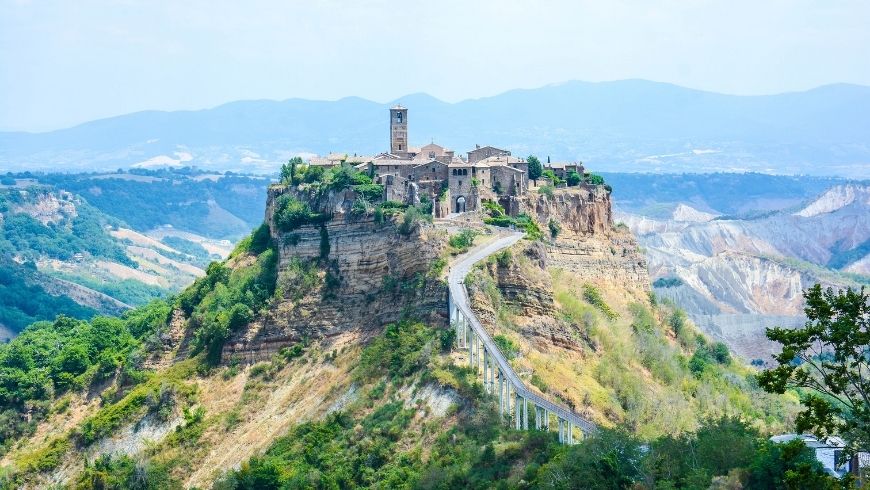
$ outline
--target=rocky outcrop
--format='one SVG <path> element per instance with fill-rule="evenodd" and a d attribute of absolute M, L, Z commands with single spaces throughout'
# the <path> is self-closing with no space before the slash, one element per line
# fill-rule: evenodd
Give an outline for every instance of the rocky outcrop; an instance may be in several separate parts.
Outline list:
<path fill-rule="evenodd" d="M 472 281 L 468 287 L 470 297 L 474 310 L 485 326 L 495 333 L 498 314 L 496 310 L 503 304 L 512 311 L 518 332 L 543 348 L 551 345 L 578 352 L 596 348 L 582 327 L 554 318 L 556 309 L 551 279 L 547 271 L 548 259 L 545 246 L 540 242 L 525 242 L 513 248 L 512 255 L 502 256 L 486 263 L 481 273 L 489 277 L 498 289 L 498 293 L 495 297 L 479 282 Z"/>
<path fill-rule="evenodd" d="M 645 291 L 650 289 L 646 261 L 630 231 L 624 227 L 614 227 L 612 220 L 611 196 L 604 186 L 583 185 L 581 186 L 554 190 L 552 197 L 541 194 L 530 194 L 523 199 L 520 209 L 535 218 L 541 224 L 545 234 L 550 233 L 546 226 L 552 221 L 556 223 L 559 229 L 555 238 L 548 240 L 546 248 L 549 266 L 574 272 L 582 280 L 598 284 L 610 282 L 613 286 Z"/>
<path fill-rule="evenodd" d="M 576 187 L 564 188 L 554 190 L 552 197 L 540 193 L 529 194 L 523 198 L 522 205 L 523 211 L 535 218 L 537 221 L 546 225 L 551 219 L 559 223 L 563 231 L 568 234 L 580 236 L 605 235 L 611 232 L 612 219 L 611 196 L 604 186 L 594 185 L 582 185 Z"/>
<path fill-rule="evenodd" d="M 272 237 L 279 249 L 279 289 L 283 282 L 294 280 L 289 270 L 301 264 L 316 270 L 317 280 L 300 298 L 286 296 L 247 329 L 240 332 L 226 343 L 223 354 L 225 358 L 233 356 L 254 360 L 267 358 L 284 347 L 305 339 L 328 337 L 350 330 L 370 330 L 407 317 L 420 319 L 434 325 L 445 324 L 447 317 L 447 292 L 443 282 L 429 274 L 431 266 L 440 255 L 445 243 L 445 234 L 424 221 L 411 227 L 406 234 L 400 233 L 398 224 L 388 218 L 379 224 L 371 215 L 354 216 L 350 211 L 357 196 L 351 190 L 318 197 L 307 196 L 314 210 L 332 215 L 331 219 L 321 225 L 307 225 L 284 233 L 272 222 Z M 266 220 L 271 222 L 276 199 L 289 190 L 274 186 L 269 192 Z M 324 256 L 325 241 L 329 252 Z"/>

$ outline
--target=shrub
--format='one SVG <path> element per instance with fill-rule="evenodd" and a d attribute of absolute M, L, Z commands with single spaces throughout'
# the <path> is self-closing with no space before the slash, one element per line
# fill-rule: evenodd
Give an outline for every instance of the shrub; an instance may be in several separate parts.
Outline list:
<path fill-rule="evenodd" d="M 503 335 L 500 334 L 493 336 L 493 340 L 499 350 L 506 359 L 510 360 L 515 358 L 519 352 L 519 349 L 515 342 Z"/>
<path fill-rule="evenodd" d="M 551 181 L 553 185 L 558 185 L 564 182 L 564 181 L 555 174 L 553 170 L 548 169 L 543 171 L 543 177 Z"/>
<path fill-rule="evenodd" d="M 329 219 L 328 215 L 312 212 L 308 204 L 300 201 L 291 195 L 285 194 L 277 198 L 275 213 L 275 222 L 279 229 L 286 232 L 294 230 L 304 225 L 322 223 Z"/>
<path fill-rule="evenodd" d="M 543 185 L 538 188 L 538 192 L 546 197 L 551 200 L 554 198 L 554 188 L 552 185 L 546 184 L 544 185 Z"/>
<path fill-rule="evenodd" d="M 362 351 L 356 375 L 362 379 L 371 379 L 380 375 L 403 378 L 412 374 L 425 365 L 428 360 L 424 347 L 433 336 L 434 330 L 422 323 L 405 320 L 397 323 L 389 324 L 385 329 L 383 334 L 377 338 Z"/>
<path fill-rule="evenodd" d="M 586 301 L 597 308 L 611 320 L 618 318 L 618 314 L 610 308 L 608 304 L 604 300 L 599 291 L 596 287 L 590 284 L 583 284 L 583 296 Z"/>
<path fill-rule="evenodd" d="M 605 183 L 604 178 L 598 174 L 590 173 L 585 176 L 585 181 L 590 184 L 595 185 L 604 185 Z"/>
<path fill-rule="evenodd" d="M 384 196 L 384 186 L 379 184 L 370 183 L 368 184 L 361 184 L 353 186 L 353 190 L 362 198 L 370 202 L 374 202 L 382 200 Z"/>
<path fill-rule="evenodd" d="M 441 331 L 439 336 L 440 340 L 440 344 L 442 352 L 449 352 L 452 348 L 455 342 L 456 338 L 456 331 L 452 328 L 448 328 Z"/>
<path fill-rule="evenodd" d="M 319 166 L 315 166 L 309 165 L 305 170 L 303 180 L 303 182 L 308 183 L 313 183 L 322 181 L 324 179 L 325 171 L 324 167 Z"/>
<path fill-rule="evenodd" d="M 472 245 L 477 234 L 474 230 L 466 228 L 459 231 L 460 232 L 451 236 L 448 241 L 448 245 L 461 253 L 469 249 Z"/>
<path fill-rule="evenodd" d="M 419 226 L 420 221 L 423 219 L 421 213 L 416 207 L 408 207 L 405 211 L 397 230 L 401 234 L 407 236 L 411 235 Z"/>
<path fill-rule="evenodd" d="M 501 267 L 508 267 L 512 262 L 513 257 L 509 249 L 505 249 L 495 255 L 495 259 L 497 264 Z"/>
<path fill-rule="evenodd" d="M 484 218 L 484 223 L 490 225 L 502 227 L 509 227 L 515 224 L 515 222 L 513 218 L 506 216 L 501 216 L 499 217 L 492 217 Z"/>
<path fill-rule="evenodd" d="M 495 218 L 502 217 L 506 216 L 505 210 L 499 203 L 492 201 L 483 201 L 483 208 L 488 212 L 490 216 Z"/>
<path fill-rule="evenodd" d="M 568 173 L 567 178 L 567 184 L 570 186 L 576 186 L 580 184 L 582 180 L 582 179 L 581 175 L 577 172 L 576 171 L 572 171 Z"/>
<path fill-rule="evenodd" d="M 666 288 L 677 287 L 682 285 L 685 283 L 678 277 L 662 277 L 655 280 L 652 284 L 654 288 Z"/>
<path fill-rule="evenodd" d="M 540 240 L 543 238 L 543 234 L 540 229 L 536 221 L 526 214 L 520 213 L 514 220 L 515 224 L 518 229 L 525 231 L 527 239 L 534 240 Z"/>
<path fill-rule="evenodd" d="M 561 230 L 561 227 L 558 222 L 557 222 L 551 218 L 548 222 L 548 227 L 550 232 L 551 238 L 556 239 Z"/>
<path fill-rule="evenodd" d="M 299 301 L 319 285 L 320 280 L 316 266 L 311 262 L 303 261 L 297 257 L 293 257 L 289 261 L 279 277 L 277 291 L 278 295 L 295 301 Z"/>

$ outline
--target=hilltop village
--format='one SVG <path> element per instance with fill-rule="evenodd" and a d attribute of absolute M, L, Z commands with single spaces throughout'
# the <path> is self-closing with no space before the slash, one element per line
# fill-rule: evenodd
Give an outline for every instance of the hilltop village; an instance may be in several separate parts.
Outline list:
<path fill-rule="evenodd" d="M 452 150 L 432 142 L 421 147 L 409 146 L 408 109 L 399 105 L 389 108 L 390 150 L 373 156 L 350 156 L 346 154 L 331 154 L 325 157 L 314 157 L 309 160 L 309 165 L 330 168 L 344 164 L 349 164 L 370 175 L 375 183 L 385 186 L 385 200 L 417 204 L 424 195 L 435 202 L 438 196 L 449 195 L 448 208 L 443 210 L 437 207 L 433 210 L 436 215 L 480 210 L 482 201 L 498 202 L 501 197 L 523 197 L 529 190 L 529 162 L 524 158 L 513 156 L 510 151 L 490 146 L 477 146 L 463 155 L 458 155 Z M 579 163 L 547 163 L 543 170 L 550 170 L 556 178 L 554 184 L 567 181 L 570 174 L 585 175 L 583 165 Z"/>

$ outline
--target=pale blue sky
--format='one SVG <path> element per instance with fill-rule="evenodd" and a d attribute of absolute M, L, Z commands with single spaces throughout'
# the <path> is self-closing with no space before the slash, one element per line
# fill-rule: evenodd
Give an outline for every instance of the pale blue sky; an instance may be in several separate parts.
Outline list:
<path fill-rule="evenodd" d="M 426 92 L 448 101 L 491 95 L 515 88 L 528 88 L 573 79 L 592 81 L 643 78 L 725 93 L 762 94 L 806 89 L 840 81 L 870 86 L 870 2 L 863 0 L 680 0 L 567 0 L 563 1 L 465 0 L 428 1 L 334 0 L 221 2 L 217 1 L 19 1 L 0 0 L 0 130 L 51 130 L 92 119 L 147 109 L 199 109 L 238 99 L 337 98 L 354 95 L 384 102 L 414 92 Z"/>

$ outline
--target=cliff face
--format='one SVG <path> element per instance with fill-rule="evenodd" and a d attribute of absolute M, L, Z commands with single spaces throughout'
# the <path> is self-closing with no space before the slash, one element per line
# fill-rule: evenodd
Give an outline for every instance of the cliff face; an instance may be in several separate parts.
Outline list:
<path fill-rule="evenodd" d="M 560 226 L 557 237 L 547 243 L 548 266 L 573 272 L 583 280 L 598 284 L 605 283 L 636 290 L 647 291 L 650 287 L 646 261 L 630 231 L 626 227 L 613 227 L 611 197 L 603 186 L 580 186 L 555 191 L 552 198 L 539 194 L 529 194 L 520 202 L 520 209 L 535 218 L 542 226 L 544 233 L 548 233 L 546 226 L 552 220 Z"/>
<path fill-rule="evenodd" d="M 260 319 L 228 341 L 224 347 L 223 358 L 237 356 L 246 359 L 264 359 L 286 346 L 304 339 L 330 337 L 346 331 L 363 331 L 377 328 L 406 316 L 423 320 L 435 325 L 445 324 L 447 316 L 446 286 L 428 273 L 433 263 L 441 255 L 446 234 L 423 222 L 406 234 L 400 233 L 396 224 L 387 219 L 377 224 L 372 216 L 353 216 L 350 211 L 356 195 L 351 191 L 334 193 L 309 201 L 315 211 L 332 213 L 332 219 L 322 225 L 306 225 L 289 232 L 281 232 L 272 220 L 276 199 L 289 190 L 279 187 L 269 189 L 266 218 L 279 251 L 278 288 L 284 292 L 283 298 Z M 300 294 L 294 293 L 306 274 L 309 278 Z M 329 255 L 322 257 L 324 241 L 328 241 Z M 300 265 L 308 273 L 299 275 Z"/>

